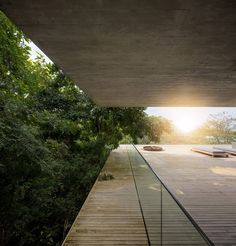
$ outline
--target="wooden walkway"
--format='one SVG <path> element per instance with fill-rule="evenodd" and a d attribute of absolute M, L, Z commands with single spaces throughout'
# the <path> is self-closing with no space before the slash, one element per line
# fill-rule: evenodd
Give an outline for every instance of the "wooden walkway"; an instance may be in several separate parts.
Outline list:
<path fill-rule="evenodd" d="M 116 245 L 133 245 L 144 246 L 148 245 L 148 241 L 140 208 L 128 154 L 124 145 L 111 153 L 103 169 L 103 173 L 112 174 L 115 178 L 111 180 L 97 181 L 94 186 L 73 225 L 63 245 L 65 246 L 84 245 L 94 245 L 98 246 L 103 245 L 109 246 Z"/>
<path fill-rule="evenodd" d="M 112 174 L 115 179 L 109 180 L 97 180 L 87 199 L 75 221 L 63 245 L 66 246 L 83 245 L 87 246 L 92 245 L 134 245 L 150 245 L 154 246 L 165 245 L 179 246 L 202 245 L 207 245 L 197 230 L 191 223 L 170 195 L 161 184 L 145 162 L 132 145 L 123 145 L 116 150 L 112 151 L 101 173 Z"/>
<path fill-rule="evenodd" d="M 161 179 L 190 214 L 215 245 L 236 246 L 236 157 L 222 158 L 216 158 L 189 151 L 193 146 L 168 145 L 164 147 L 165 151 L 161 152 L 151 152 L 143 151 L 141 146 L 137 146 L 141 153 Z"/>

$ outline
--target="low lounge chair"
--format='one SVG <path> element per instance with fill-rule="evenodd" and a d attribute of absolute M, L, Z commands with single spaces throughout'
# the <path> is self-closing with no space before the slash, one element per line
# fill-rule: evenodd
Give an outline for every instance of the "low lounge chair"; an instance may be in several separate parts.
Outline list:
<path fill-rule="evenodd" d="M 234 148 L 219 147 L 213 147 L 214 149 L 224 151 L 229 154 L 234 155 L 236 155 L 236 149 Z"/>
<path fill-rule="evenodd" d="M 228 157 L 229 155 L 228 153 L 222 150 L 215 149 L 204 147 L 195 147 L 191 149 L 192 151 L 207 155 L 214 157 Z"/>

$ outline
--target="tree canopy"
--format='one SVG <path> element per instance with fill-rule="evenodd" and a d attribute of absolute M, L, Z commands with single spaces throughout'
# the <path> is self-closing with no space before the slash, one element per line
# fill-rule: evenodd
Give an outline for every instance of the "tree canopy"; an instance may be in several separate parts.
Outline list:
<path fill-rule="evenodd" d="M 144 108 L 102 108 L 94 104 L 56 65 L 44 63 L 43 57 L 39 57 L 35 60 L 31 60 L 30 53 L 26 37 L 0 11 L 0 187 L 0 245 L 60 245 L 92 186 L 110 151 L 118 146 L 119 142 L 127 135 L 136 143 L 138 137 L 142 137 L 145 120 Z"/>
<path fill-rule="evenodd" d="M 196 136 L 201 139 L 200 140 L 200 141 L 209 143 L 214 144 L 229 144 L 236 139 L 236 119 L 231 116 L 225 112 L 221 112 L 223 113 L 214 114 L 210 115 L 208 119 L 200 128 L 196 130 L 195 135 Z"/>

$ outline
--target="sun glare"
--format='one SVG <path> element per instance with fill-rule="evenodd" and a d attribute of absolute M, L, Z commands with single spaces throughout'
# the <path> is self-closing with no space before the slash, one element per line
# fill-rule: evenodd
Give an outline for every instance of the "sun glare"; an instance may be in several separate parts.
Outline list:
<path fill-rule="evenodd" d="M 211 107 L 149 107 L 146 111 L 148 115 L 162 116 L 171 121 L 175 128 L 180 132 L 186 134 L 190 134 L 195 130 L 200 127 L 206 122 L 209 117 L 210 114 L 217 114 L 223 112 L 227 112 L 235 117 L 236 117 L 236 114 L 235 107 L 227 108 L 219 107 L 215 108 Z"/>
<path fill-rule="evenodd" d="M 196 129 L 198 126 L 197 122 L 193 118 L 186 116 L 180 116 L 180 118 L 175 120 L 174 122 L 173 122 L 177 129 L 184 133 L 189 133 Z"/>
<path fill-rule="evenodd" d="M 202 123 L 202 118 L 200 114 L 193 109 L 195 108 L 180 108 L 176 109 L 175 113 L 172 118 L 173 123 L 176 128 L 180 131 L 184 133 L 189 133 L 193 131 L 199 127 Z"/>

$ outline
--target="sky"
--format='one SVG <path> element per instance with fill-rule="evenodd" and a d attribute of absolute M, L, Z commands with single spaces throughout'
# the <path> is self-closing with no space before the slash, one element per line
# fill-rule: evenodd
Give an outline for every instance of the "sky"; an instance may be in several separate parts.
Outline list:
<path fill-rule="evenodd" d="M 149 107 L 145 110 L 148 115 L 161 116 L 166 118 L 172 121 L 173 124 L 180 130 L 184 132 L 190 132 L 199 127 L 207 120 L 210 114 L 217 114 L 222 112 L 226 112 L 227 113 L 231 116 L 236 118 L 236 107 Z"/>
<path fill-rule="evenodd" d="M 31 42 L 28 42 L 29 47 L 30 45 L 31 50 L 30 55 L 31 59 L 36 59 L 36 58 L 39 54 L 43 55 L 44 58 L 47 63 L 52 63 L 52 62 L 49 57 L 46 56 L 34 43 L 30 41 Z"/>

